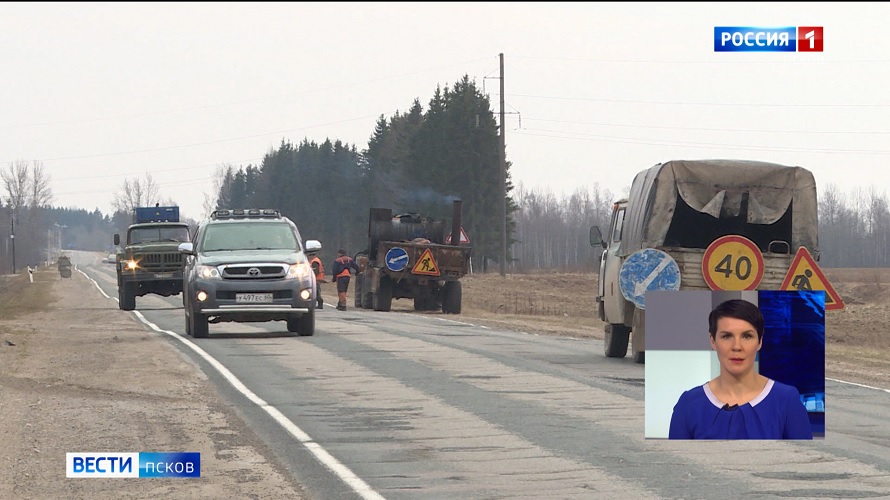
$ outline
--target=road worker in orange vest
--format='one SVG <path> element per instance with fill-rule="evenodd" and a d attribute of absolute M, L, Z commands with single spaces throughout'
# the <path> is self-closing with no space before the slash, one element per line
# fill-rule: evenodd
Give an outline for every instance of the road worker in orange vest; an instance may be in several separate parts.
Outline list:
<path fill-rule="evenodd" d="M 317 309 L 323 309 L 323 301 L 320 284 L 326 282 L 323 265 L 321 260 L 315 251 L 311 253 L 308 253 L 310 264 L 315 274 L 316 280 Z"/>
<path fill-rule="evenodd" d="M 352 258 L 347 255 L 345 250 L 339 248 L 337 257 L 332 267 L 332 273 L 335 277 L 336 285 L 337 283 L 338 301 L 337 310 L 346 311 L 347 293 L 351 276 L 351 271 L 359 272 L 358 266 Z"/>

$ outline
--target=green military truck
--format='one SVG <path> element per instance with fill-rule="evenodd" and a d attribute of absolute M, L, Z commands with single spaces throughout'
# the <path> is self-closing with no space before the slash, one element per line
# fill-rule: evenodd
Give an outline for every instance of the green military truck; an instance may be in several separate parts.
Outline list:
<path fill-rule="evenodd" d="M 178 251 L 179 243 L 190 241 L 188 224 L 179 221 L 179 206 L 159 206 L 134 208 L 133 224 L 128 227 L 125 244 L 117 256 L 117 264 L 116 268 L 119 299 L 119 309 L 124 310 L 135 310 L 136 297 L 151 294 L 166 296 L 177 295 L 183 291 L 183 268 L 185 256 Z M 120 234 L 113 234 L 114 246 L 121 246 Z"/>

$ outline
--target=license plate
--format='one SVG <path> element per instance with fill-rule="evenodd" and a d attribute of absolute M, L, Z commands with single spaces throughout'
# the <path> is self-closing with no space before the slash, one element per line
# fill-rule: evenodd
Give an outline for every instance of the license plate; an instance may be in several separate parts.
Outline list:
<path fill-rule="evenodd" d="M 273 298 L 271 293 L 240 293 L 235 296 L 236 303 L 267 303 L 272 302 Z"/>
<path fill-rule="evenodd" d="M 168 278 L 172 277 L 173 273 L 172 272 L 170 273 L 155 273 L 155 277 L 158 278 Z"/>

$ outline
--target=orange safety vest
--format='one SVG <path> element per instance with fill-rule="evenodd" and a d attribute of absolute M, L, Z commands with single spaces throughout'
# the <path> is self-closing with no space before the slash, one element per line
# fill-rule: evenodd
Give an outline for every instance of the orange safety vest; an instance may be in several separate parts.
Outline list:
<path fill-rule="evenodd" d="M 344 255 L 339 257 L 335 260 L 339 262 L 345 266 L 345 269 L 338 274 L 335 278 L 336 279 L 343 277 L 351 277 L 350 269 L 347 265 L 351 259 L 348 255 Z"/>
<path fill-rule="evenodd" d="M 321 259 L 316 255 L 310 259 L 310 264 L 315 272 L 316 278 L 320 281 L 325 281 L 324 268 Z"/>

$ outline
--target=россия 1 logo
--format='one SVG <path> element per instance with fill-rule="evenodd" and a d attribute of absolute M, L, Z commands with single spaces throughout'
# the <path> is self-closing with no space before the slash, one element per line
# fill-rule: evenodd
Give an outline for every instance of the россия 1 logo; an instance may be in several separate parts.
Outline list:
<path fill-rule="evenodd" d="M 761 27 L 714 27 L 714 52 L 823 52 L 823 26 L 792 26 L 767 28 Z"/>

